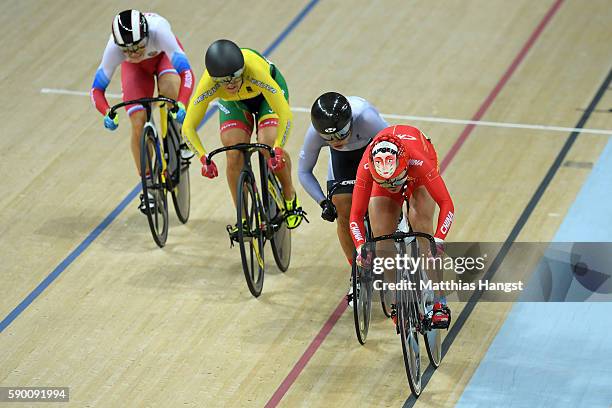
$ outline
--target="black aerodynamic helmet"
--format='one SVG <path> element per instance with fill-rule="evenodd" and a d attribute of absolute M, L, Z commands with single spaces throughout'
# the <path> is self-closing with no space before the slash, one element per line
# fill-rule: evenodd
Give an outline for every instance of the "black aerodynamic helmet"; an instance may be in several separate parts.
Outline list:
<path fill-rule="evenodd" d="M 311 108 L 311 121 L 316 131 L 320 134 L 322 138 L 328 141 L 335 140 L 342 140 L 349 136 L 352 125 L 352 112 L 350 104 L 346 97 L 336 92 L 327 92 L 317 98 Z"/>
<path fill-rule="evenodd" d="M 112 34 L 116 45 L 123 47 L 128 47 L 139 43 L 144 39 L 148 37 L 148 24 L 144 14 L 137 10 L 124 10 L 115 16 L 112 25 Z"/>
<path fill-rule="evenodd" d="M 240 76 L 244 69 L 244 57 L 239 47 L 232 41 L 224 39 L 220 39 L 212 43 L 207 50 L 205 56 L 205 63 L 207 71 L 212 78 L 232 78 Z"/>

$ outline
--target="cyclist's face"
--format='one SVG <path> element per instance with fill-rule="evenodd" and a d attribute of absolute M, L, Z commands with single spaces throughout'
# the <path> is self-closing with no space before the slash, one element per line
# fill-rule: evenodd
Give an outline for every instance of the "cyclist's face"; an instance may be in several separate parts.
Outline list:
<path fill-rule="evenodd" d="M 145 40 L 136 45 L 128 47 L 120 47 L 121 49 L 124 54 L 129 59 L 138 59 L 142 57 L 144 55 L 147 41 Z"/>
<path fill-rule="evenodd" d="M 229 82 L 223 83 L 223 86 L 226 91 L 231 94 L 236 94 L 239 90 L 241 87 L 243 81 L 241 76 L 233 79 Z"/>
<path fill-rule="evenodd" d="M 389 153 L 383 152 L 385 153 L 378 153 L 373 159 L 375 169 L 378 174 L 386 178 L 391 176 L 395 171 L 397 165 L 396 158 L 395 154 Z"/>
<path fill-rule="evenodd" d="M 338 140 L 334 140 L 336 139 L 327 142 L 331 148 L 339 148 L 348 143 L 349 137 L 344 138 L 346 139 Z"/>

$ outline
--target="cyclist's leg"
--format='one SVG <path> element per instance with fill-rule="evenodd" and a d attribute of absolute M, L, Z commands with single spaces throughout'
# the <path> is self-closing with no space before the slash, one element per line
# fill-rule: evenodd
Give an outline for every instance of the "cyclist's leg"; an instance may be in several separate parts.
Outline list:
<path fill-rule="evenodd" d="M 434 232 L 433 223 L 436 204 L 424 185 L 415 187 L 409 200 L 409 211 L 408 216 L 410 224 L 414 231 L 427 233 L 431 236 Z M 427 269 L 427 274 L 432 281 L 437 283 L 441 281 L 442 277 L 442 270 L 437 268 Z M 429 242 L 423 238 L 419 238 L 420 255 L 426 256 L 429 249 Z M 444 292 L 436 290 L 434 293 L 436 298 L 444 297 Z"/>
<path fill-rule="evenodd" d="M 124 101 L 153 96 L 155 81 L 154 76 L 149 67 L 142 65 L 145 63 L 135 64 L 127 62 L 123 62 L 121 66 L 121 76 L 123 99 Z M 139 174 L 148 169 L 140 169 L 140 149 L 143 126 L 146 120 L 146 113 L 142 105 L 132 105 L 126 107 L 127 112 L 132 126 L 131 139 L 130 145 L 135 164 Z"/>
<path fill-rule="evenodd" d="M 176 100 L 178 99 L 179 92 L 181 81 L 181 79 L 177 72 L 165 54 L 164 55 L 159 64 L 156 72 L 157 76 L 158 94 Z M 184 140 L 180 140 L 181 144 L 180 148 L 181 152 L 181 157 L 184 159 L 190 159 L 194 154 L 189 149 Z M 160 126 L 164 135 L 166 131 L 166 124 L 161 122 Z M 164 116 L 161 120 L 166 120 Z M 180 133 L 180 124 L 178 130 Z M 171 109 L 172 105 L 167 108 Z"/>
<path fill-rule="evenodd" d="M 337 223 L 337 232 L 340 243 L 345 254 L 350 264 L 352 261 L 352 256 L 354 249 L 354 244 L 352 240 L 349 228 L 349 221 L 352 202 L 352 194 L 354 184 L 346 184 L 338 187 L 332 199 L 337 211 L 338 216 Z M 364 148 L 351 151 L 340 151 L 330 147 L 330 157 L 328 167 L 328 191 L 336 182 L 355 180 L 358 167 L 366 147 L 362 147 Z"/>
<path fill-rule="evenodd" d="M 402 210 L 403 202 L 403 197 L 401 193 L 392 193 L 374 183 L 372 190 L 369 206 L 369 217 L 373 235 L 377 236 L 395 233 L 398 223 L 399 216 Z M 387 240 L 378 242 L 376 246 L 376 255 L 380 258 L 394 257 L 397 253 L 394 242 Z M 395 282 L 396 268 L 384 268 L 384 282 Z M 395 294 L 391 291 L 387 291 L 386 303 L 391 305 L 395 304 Z"/>
<path fill-rule="evenodd" d="M 258 124 L 258 142 L 273 146 L 277 137 L 278 121 L 278 117 L 264 98 L 259 107 L 256 117 Z M 275 172 L 282 186 L 284 198 L 288 201 L 293 200 L 295 194 L 295 190 L 292 182 L 291 171 L 291 159 L 287 151 L 283 148 L 284 152 L 285 166 L 279 171 Z M 286 82 L 280 71 L 275 69 L 274 79 L 281 89 L 286 100 L 289 101 L 289 93 Z M 268 153 L 265 153 L 268 159 Z"/>
<path fill-rule="evenodd" d="M 249 143 L 253 126 L 253 122 L 252 115 L 242 103 L 238 101 L 229 101 L 219 100 L 220 128 L 221 141 L 224 146 L 229 146 L 241 143 Z M 226 156 L 227 160 L 226 175 L 231 194 L 235 205 L 237 201 L 237 181 L 243 166 L 243 154 L 238 151 L 227 151 Z"/>
<path fill-rule="evenodd" d="M 165 53 L 163 53 L 156 68 L 157 83 L 158 87 L 158 92 L 160 96 L 164 96 L 176 100 L 178 97 L 181 80 L 178 73 Z"/>
<path fill-rule="evenodd" d="M 355 247 L 350 234 L 349 225 L 350 213 L 352 202 L 352 193 L 343 193 L 339 194 L 333 194 L 332 201 L 336 208 L 338 216 L 337 221 L 337 235 L 342 248 L 349 263 L 352 262 L 352 258 Z"/>
<path fill-rule="evenodd" d="M 287 200 L 292 200 L 295 194 L 295 190 L 292 182 L 291 171 L 291 160 L 285 149 L 283 157 L 285 161 L 285 166 L 280 170 L 275 172 L 282 186 L 284 198 Z M 277 120 L 268 118 L 266 120 L 259 122 L 259 129 L 257 137 L 259 142 L 273 147 L 277 136 Z M 264 154 L 267 160 L 269 158 L 269 154 L 266 150 Z"/>
<path fill-rule="evenodd" d="M 277 137 L 278 121 L 278 117 L 270 107 L 266 101 L 264 100 L 259 112 L 258 123 L 258 132 L 257 136 L 258 142 L 272 146 L 274 146 Z M 292 165 L 291 158 L 287 152 L 283 147 L 283 157 L 285 161 L 284 167 L 275 173 L 281 183 L 284 198 L 288 201 L 293 199 L 295 195 L 295 190 L 292 181 L 291 171 Z M 269 157 L 269 153 L 264 150 L 264 154 L 267 160 Z"/>
<path fill-rule="evenodd" d="M 409 212 L 408 216 L 410 224 L 414 231 L 422 232 L 433 235 L 433 220 L 436 204 L 432 197 L 424 186 L 420 185 L 414 189 L 409 201 Z"/>
<path fill-rule="evenodd" d="M 401 212 L 403 203 L 403 198 L 402 193 L 392 193 L 374 183 L 372 187 L 371 197 L 368 210 L 373 235 L 377 236 L 395 233 L 398 224 L 399 216 Z"/>
<path fill-rule="evenodd" d="M 180 76 L 173 70 L 175 72 L 169 71 L 163 73 L 158 76 L 158 94 L 161 96 L 165 96 L 172 99 L 176 100 L 178 96 L 180 85 Z M 168 108 L 172 108 L 171 106 Z"/>

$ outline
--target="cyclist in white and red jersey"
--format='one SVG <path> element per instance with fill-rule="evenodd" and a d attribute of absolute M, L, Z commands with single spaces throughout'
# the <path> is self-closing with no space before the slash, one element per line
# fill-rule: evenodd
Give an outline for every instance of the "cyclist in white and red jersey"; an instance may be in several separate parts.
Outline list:
<path fill-rule="evenodd" d="M 359 166 L 353 193 L 350 221 L 351 234 L 358 254 L 361 254 L 361 246 L 365 243 L 364 234 L 364 218 L 369 205 L 369 218 L 374 236 L 386 235 L 395 232 L 404 201 L 408 201 L 409 205 L 408 218 L 413 230 L 433 235 L 440 249 L 443 249 L 443 242 L 451 227 L 454 217 L 454 207 L 451 197 L 439 172 L 437 154 L 430 140 L 417 128 L 404 125 L 396 125 L 384 129 L 377 134 L 364 153 Z M 441 292 L 435 291 L 433 321 L 437 327 L 447 327 L 450 322 L 450 311 Z M 435 234 L 433 228 L 433 219 L 436 203 L 440 210 Z"/>
<path fill-rule="evenodd" d="M 104 117 L 104 126 L 111 131 L 118 127 L 118 116 L 112 118 L 108 115 L 110 108 L 105 96 L 105 92 L 117 67 L 121 64 L 121 77 L 123 97 L 124 101 L 153 96 L 156 78 L 159 94 L 177 100 L 179 109 L 175 117 L 182 124 L 186 114 L 185 106 L 187 105 L 193 89 L 194 78 L 189 62 L 180 43 L 174 34 L 168 21 L 159 15 L 152 13 L 142 13 L 137 10 L 125 10 L 115 16 L 112 25 L 112 33 L 107 43 L 100 66 L 96 72 L 90 93 L 94 106 Z M 126 107 L 132 126 L 131 150 L 140 175 L 140 140 L 146 117 L 143 105 L 133 105 Z M 185 156 L 192 155 L 186 147 L 180 153 Z"/>

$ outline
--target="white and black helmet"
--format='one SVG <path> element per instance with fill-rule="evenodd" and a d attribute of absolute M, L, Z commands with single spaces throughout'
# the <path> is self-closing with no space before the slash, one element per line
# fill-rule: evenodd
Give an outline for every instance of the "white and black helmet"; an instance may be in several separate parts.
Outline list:
<path fill-rule="evenodd" d="M 137 44 L 148 36 L 148 25 L 144 14 L 137 10 L 125 10 L 116 15 L 113 21 L 112 28 L 112 34 L 115 42 L 118 46 L 123 47 L 131 46 Z"/>

